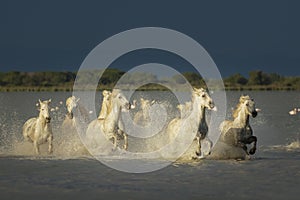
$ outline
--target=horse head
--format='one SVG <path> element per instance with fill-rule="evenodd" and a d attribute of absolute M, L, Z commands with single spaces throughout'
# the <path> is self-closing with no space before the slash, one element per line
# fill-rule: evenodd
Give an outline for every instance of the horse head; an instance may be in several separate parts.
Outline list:
<path fill-rule="evenodd" d="M 44 118 L 48 124 L 49 122 L 50 124 L 51 119 L 50 114 L 49 104 L 51 103 L 51 99 L 45 101 L 41 101 L 39 98 L 39 109 L 40 113 L 39 116 Z"/>
<path fill-rule="evenodd" d="M 254 119 L 257 115 L 257 109 L 256 109 L 254 100 L 247 95 L 247 96 L 242 95 L 239 100 L 240 106 L 245 109 L 246 114 L 251 115 Z"/>
<path fill-rule="evenodd" d="M 103 101 L 108 102 L 110 100 L 111 96 L 111 92 L 106 90 L 103 90 L 102 94 L 103 96 Z"/>
<path fill-rule="evenodd" d="M 79 100 L 81 99 L 79 98 L 74 97 L 76 96 L 73 96 L 69 97 L 66 101 L 66 105 L 68 114 L 69 114 L 73 115 L 72 114 L 74 110 L 75 109 L 77 108 Z"/>
<path fill-rule="evenodd" d="M 114 89 L 111 94 L 111 103 L 112 103 L 111 105 L 115 104 L 118 105 L 119 108 L 124 108 L 128 110 L 131 108 L 131 105 L 127 99 L 122 93 L 121 90 L 117 89 Z"/>
<path fill-rule="evenodd" d="M 193 91 L 193 100 L 198 100 L 202 103 L 200 103 L 201 107 L 207 108 L 210 109 L 214 109 L 215 107 L 214 103 L 212 99 L 208 93 L 205 89 L 201 88 L 200 89 L 194 88 Z"/>
<path fill-rule="evenodd" d="M 141 104 L 141 108 L 144 110 L 150 108 L 150 101 L 146 99 L 142 98 L 140 100 Z"/>

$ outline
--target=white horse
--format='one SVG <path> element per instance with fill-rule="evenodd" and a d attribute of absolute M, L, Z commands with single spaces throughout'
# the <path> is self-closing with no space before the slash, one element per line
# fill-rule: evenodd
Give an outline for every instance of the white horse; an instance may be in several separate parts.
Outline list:
<path fill-rule="evenodd" d="M 169 136 L 170 141 L 174 140 L 177 136 L 179 130 L 184 130 L 189 132 L 193 131 L 197 131 L 196 134 L 196 139 L 198 142 L 198 147 L 195 153 L 197 155 L 205 156 L 201 153 L 201 140 L 205 139 L 206 140 L 212 142 L 208 139 L 207 135 L 208 129 L 205 118 L 205 108 L 212 109 L 214 108 L 214 104 L 213 101 L 207 92 L 202 88 L 198 89 L 194 88 L 193 92 L 192 103 L 192 109 L 190 114 L 183 118 L 176 118 L 171 121 L 168 125 L 166 131 Z M 210 152 L 210 148 L 208 152 L 207 154 L 211 153 Z M 196 156 L 192 155 L 193 159 Z M 211 143 L 210 146 L 211 148 Z"/>
<path fill-rule="evenodd" d="M 134 116 L 134 123 L 140 125 L 145 126 L 150 120 L 150 111 L 151 105 L 152 105 L 156 102 L 154 101 L 147 100 L 143 98 L 141 98 L 140 101 L 140 109 Z"/>
<path fill-rule="evenodd" d="M 124 139 L 124 144 L 122 148 L 127 149 L 128 146 L 127 135 L 124 131 L 124 127 L 120 127 L 120 117 L 122 108 L 128 109 L 128 111 L 131 107 L 130 103 L 128 101 L 125 97 L 121 92 L 120 90 L 116 89 L 114 89 L 111 94 L 108 105 L 107 112 L 106 116 L 103 118 L 94 120 L 88 125 L 87 134 L 87 135 L 91 135 L 96 132 L 102 132 L 105 136 L 109 140 L 113 139 L 114 148 L 118 147 L 117 146 L 117 140 L 122 139 Z"/>
<path fill-rule="evenodd" d="M 39 116 L 36 118 L 32 118 L 26 121 L 24 125 L 23 126 L 23 135 L 25 139 L 33 143 L 35 151 L 38 155 L 40 153 L 39 149 L 39 145 L 43 144 L 47 142 L 49 143 L 48 152 L 51 153 L 53 152 L 53 147 L 52 143 L 53 139 L 52 129 L 50 124 L 51 118 L 49 112 L 49 105 L 52 99 L 48 99 L 50 100 L 44 101 L 39 100 Z"/>
<path fill-rule="evenodd" d="M 102 93 L 103 97 L 102 104 L 100 112 L 98 118 L 99 120 L 103 120 L 107 117 L 108 113 L 108 109 L 110 108 L 111 104 L 111 98 L 112 92 L 105 90 L 104 89 Z M 125 131 L 125 126 L 122 117 L 122 113 L 119 118 L 118 125 L 118 126 L 117 130 L 119 135 L 123 135 L 126 134 Z M 135 106 L 136 102 L 134 99 L 133 104 L 130 104 L 130 109 L 134 109 L 136 105 Z M 126 108 L 122 107 L 121 111 L 123 112 L 127 112 L 129 110 Z"/>
<path fill-rule="evenodd" d="M 79 135 L 83 135 L 83 133 L 85 133 L 89 119 L 88 111 L 84 108 L 84 106 L 80 104 L 80 98 L 76 98 L 75 96 L 70 96 L 66 101 L 67 113 L 61 127 L 62 136 L 58 141 L 60 145 L 60 150 L 65 151 L 66 151 L 72 154 L 83 153 L 87 153 L 87 151 L 82 142 Z"/>
<path fill-rule="evenodd" d="M 64 120 L 62 124 L 62 128 L 66 128 L 67 129 L 72 128 L 76 129 L 75 128 L 84 123 L 88 123 L 89 119 L 88 111 L 80 104 L 80 98 L 76 98 L 75 96 L 68 97 L 66 101 L 67 113 Z"/>
<path fill-rule="evenodd" d="M 253 136 L 253 132 L 249 122 L 249 116 L 256 117 L 257 115 L 257 110 L 255 107 L 255 103 L 253 99 L 252 99 L 248 96 L 241 96 L 239 100 L 239 103 L 233 113 L 233 121 L 225 120 L 225 121 L 221 123 L 220 128 L 221 133 L 220 140 L 221 141 L 226 143 L 227 144 L 235 146 L 240 147 L 245 150 L 246 153 L 248 154 L 246 145 L 249 144 L 254 143 L 253 147 L 251 148 L 249 152 L 251 155 L 255 153 L 256 149 L 257 137 Z"/>

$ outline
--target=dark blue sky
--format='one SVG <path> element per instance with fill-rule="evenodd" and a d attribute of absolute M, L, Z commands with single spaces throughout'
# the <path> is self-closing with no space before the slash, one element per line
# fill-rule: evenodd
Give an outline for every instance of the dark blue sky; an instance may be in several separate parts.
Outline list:
<path fill-rule="evenodd" d="M 200 43 L 210 53 L 224 77 L 237 72 L 246 74 L 251 70 L 260 69 L 267 72 L 275 72 L 285 75 L 300 75 L 299 65 L 300 61 L 299 51 L 300 43 L 300 4 L 296 1 L 206 1 L 171 1 L 165 0 L 133 1 L 115 0 L 105 1 L 34 1 L 28 0 L 24 1 L 6 0 L 0 2 L 0 71 L 18 70 L 23 71 L 54 71 L 67 70 L 76 71 L 87 54 L 100 42 L 115 34 L 128 29 L 148 26 L 163 27 L 173 29 L 188 35 Z M 167 54 L 154 52 L 137 52 L 136 56 L 129 56 L 114 64 L 127 69 L 136 65 L 149 62 L 164 62 L 182 71 L 189 70 L 180 60 Z"/>

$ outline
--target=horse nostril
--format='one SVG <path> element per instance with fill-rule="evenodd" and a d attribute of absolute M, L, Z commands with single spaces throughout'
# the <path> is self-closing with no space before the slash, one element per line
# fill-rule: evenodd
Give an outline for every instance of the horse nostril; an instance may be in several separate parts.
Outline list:
<path fill-rule="evenodd" d="M 252 117 L 256 117 L 258 113 L 256 112 L 258 111 L 253 111 L 252 113 Z"/>

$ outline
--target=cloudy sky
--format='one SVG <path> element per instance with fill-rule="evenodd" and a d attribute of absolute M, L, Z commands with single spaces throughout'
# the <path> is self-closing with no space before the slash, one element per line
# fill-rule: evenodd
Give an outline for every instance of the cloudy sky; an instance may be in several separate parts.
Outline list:
<path fill-rule="evenodd" d="M 285 75 L 300 75 L 300 50 L 300 3 L 296 1 L 233 1 L 229 0 L 223 1 L 195 1 L 144 0 L 79 1 L 63 1 L 53 0 L 49 1 L 29 0 L 24 1 L 6 0 L 0 0 L 0 71 L 9 71 L 13 70 L 26 71 L 76 71 L 90 51 L 102 41 L 113 35 L 126 30 L 139 27 L 162 27 L 177 30 L 189 36 L 201 44 L 211 56 L 224 77 L 237 72 L 245 74 L 252 70 L 260 70 L 279 73 Z M 147 52 L 141 51 L 124 56 L 115 62 L 113 67 L 117 67 L 127 70 L 136 65 L 152 62 L 163 63 L 182 71 L 189 71 L 190 69 L 184 61 L 166 52 L 151 51 Z"/>

